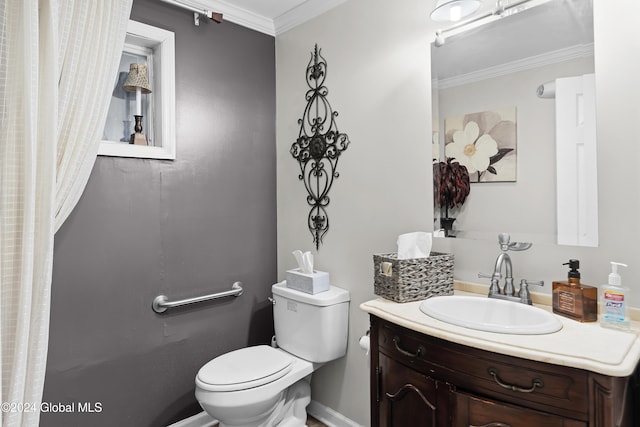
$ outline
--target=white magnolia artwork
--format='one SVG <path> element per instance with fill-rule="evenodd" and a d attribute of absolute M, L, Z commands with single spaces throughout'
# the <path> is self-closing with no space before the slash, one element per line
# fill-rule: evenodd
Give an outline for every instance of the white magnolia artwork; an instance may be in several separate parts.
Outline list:
<path fill-rule="evenodd" d="M 445 118 L 445 154 L 447 158 L 453 158 L 461 164 L 467 167 L 471 182 L 516 182 L 516 134 L 516 107 L 511 107 L 482 112 L 466 114 L 462 116 Z"/>

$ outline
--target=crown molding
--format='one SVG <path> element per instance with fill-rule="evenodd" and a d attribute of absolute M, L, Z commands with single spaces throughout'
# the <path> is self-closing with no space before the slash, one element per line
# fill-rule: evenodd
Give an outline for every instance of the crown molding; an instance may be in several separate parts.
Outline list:
<path fill-rule="evenodd" d="M 236 6 L 221 0 L 201 0 L 197 3 L 186 0 L 180 0 L 181 2 L 186 3 L 199 8 L 215 11 L 223 14 L 223 19 L 236 24 L 271 36 L 275 36 L 275 32 L 273 20 Z"/>
<path fill-rule="evenodd" d="M 457 76 L 438 80 L 434 80 L 434 87 L 441 89 L 445 89 L 466 84 L 468 84 L 517 72 L 549 65 L 578 58 L 593 56 L 593 43 L 573 46 L 538 55 L 488 68 Z"/>
<path fill-rule="evenodd" d="M 347 1 L 348 0 L 307 0 L 307 1 L 277 17 L 274 20 L 275 36 L 279 35 L 295 27 L 320 15 L 330 10 Z"/>
<path fill-rule="evenodd" d="M 348 0 L 308 0 L 296 7 L 273 19 L 268 18 L 231 4 L 223 0 L 202 0 L 198 1 L 180 0 L 182 2 L 190 5 L 194 7 L 215 11 L 223 14 L 224 20 L 270 35 L 274 37 L 320 15 Z"/>

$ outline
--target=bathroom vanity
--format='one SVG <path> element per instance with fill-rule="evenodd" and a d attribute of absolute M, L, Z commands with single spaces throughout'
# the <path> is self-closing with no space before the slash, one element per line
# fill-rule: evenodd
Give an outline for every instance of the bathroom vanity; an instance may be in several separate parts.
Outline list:
<path fill-rule="evenodd" d="M 361 308 L 370 314 L 371 370 L 371 426 L 403 426 L 546 427 L 588 427 L 639 426 L 640 402 L 637 389 L 639 380 L 637 366 L 640 355 L 640 343 L 636 334 L 605 330 L 597 324 L 582 324 L 567 319 L 561 331 L 547 335 L 509 335 L 470 330 L 433 319 L 419 311 L 417 302 L 400 304 L 380 299 L 362 303 Z M 595 340 L 602 340 L 603 349 Z"/>

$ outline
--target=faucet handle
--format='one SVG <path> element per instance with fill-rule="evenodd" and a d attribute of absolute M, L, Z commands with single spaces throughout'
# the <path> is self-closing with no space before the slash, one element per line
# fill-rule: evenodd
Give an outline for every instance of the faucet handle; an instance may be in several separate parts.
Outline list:
<path fill-rule="evenodd" d="M 478 273 L 478 277 L 480 278 L 484 278 L 491 279 L 491 284 L 489 290 L 489 295 L 493 295 L 500 294 L 500 292 L 499 281 L 501 277 L 501 273 L 497 272 L 499 273 L 490 274 L 482 273 Z"/>
<path fill-rule="evenodd" d="M 544 286 L 544 282 L 543 280 L 535 281 L 530 281 L 526 279 L 522 279 L 521 281 L 521 285 L 523 285 L 524 283 L 525 286 L 530 285 L 540 286 L 542 287 Z"/>
<path fill-rule="evenodd" d="M 520 283 L 520 289 L 518 294 L 520 298 L 521 303 L 532 305 L 532 302 L 529 290 L 528 285 L 544 286 L 544 281 L 527 281 L 526 279 L 522 279 Z"/>

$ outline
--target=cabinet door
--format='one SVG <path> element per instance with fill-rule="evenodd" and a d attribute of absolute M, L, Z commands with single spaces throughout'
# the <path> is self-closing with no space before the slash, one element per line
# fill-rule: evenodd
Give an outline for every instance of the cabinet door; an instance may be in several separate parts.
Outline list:
<path fill-rule="evenodd" d="M 433 379 L 403 365 L 390 358 L 383 353 L 379 353 L 379 388 L 379 418 L 380 426 L 392 427 L 441 427 L 447 424 L 447 403 L 448 395 L 445 390 L 446 386 L 437 382 Z"/>
<path fill-rule="evenodd" d="M 455 411 L 453 426 L 458 427 L 570 427 L 586 427 L 587 423 L 517 406 L 507 404 L 457 392 L 453 392 L 455 399 Z"/>

